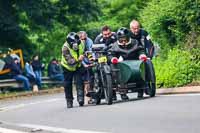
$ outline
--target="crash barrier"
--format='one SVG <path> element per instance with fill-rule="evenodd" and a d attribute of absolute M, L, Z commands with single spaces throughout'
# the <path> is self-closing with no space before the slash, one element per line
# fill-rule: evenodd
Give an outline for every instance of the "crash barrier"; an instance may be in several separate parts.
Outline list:
<path fill-rule="evenodd" d="M 1 92 L 7 91 L 6 90 L 6 89 L 11 88 L 21 88 L 23 87 L 23 83 L 15 80 L 16 79 L 1 79 L 0 82 L 0 86 Z M 64 83 L 61 81 L 53 80 L 49 77 L 42 77 L 42 84 L 46 84 L 50 85 L 48 84 L 55 85 L 61 85 Z M 34 87 L 33 88 L 34 90 Z"/>

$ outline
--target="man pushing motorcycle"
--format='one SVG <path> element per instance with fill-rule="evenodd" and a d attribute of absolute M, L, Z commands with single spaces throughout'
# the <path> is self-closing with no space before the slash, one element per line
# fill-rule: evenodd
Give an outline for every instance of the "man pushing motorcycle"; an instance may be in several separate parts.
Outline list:
<path fill-rule="evenodd" d="M 136 39 L 132 39 L 131 36 L 130 32 L 127 28 L 121 27 L 123 28 L 119 28 L 117 32 L 117 40 L 112 46 L 109 50 L 112 54 L 111 60 L 111 62 L 115 62 L 116 60 L 120 61 L 127 60 L 141 60 L 145 62 L 147 60 L 147 56 L 145 55 L 144 46 L 139 43 Z M 126 91 L 122 92 L 120 92 L 120 93 L 122 100 L 128 100 L 129 98 L 126 93 L 128 92 Z M 138 97 L 142 97 L 143 95 L 143 91 L 142 93 L 138 93 Z"/>
<path fill-rule="evenodd" d="M 67 103 L 67 108 L 72 108 L 73 106 L 73 98 L 72 83 L 73 79 L 75 80 L 77 92 L 77 100 L 80 106 L 83 106 L 84 104 L 84 93 L 82 77 L 83 73 L 84 73 L 82 64 L 81 63 L 84 57 L 84 51 L 85 47 L 83 43 L 80 40 L 79 36 L 74 32 L 70 32 L 67 36 L 66 41 L 63 46 L 62 49 L 62 55 L 61 64 L 63 68 L 64 76 L 64 86 L 65 96 Z"/>

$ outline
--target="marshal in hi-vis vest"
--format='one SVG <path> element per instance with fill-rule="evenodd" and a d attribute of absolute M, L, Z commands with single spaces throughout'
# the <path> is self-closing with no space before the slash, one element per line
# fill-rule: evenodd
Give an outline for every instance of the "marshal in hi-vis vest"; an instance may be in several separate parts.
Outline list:
<path fill-rule="evenodd" d="M 79 44 L 79 49 L 80 50 L 76 51 L 69 47 L 69 44 L 66 42 L 63 47 L 67 47 L 70 53 L 69 54 L 75 59 L 76 63 L 72 65 L 70 63 L 69 65 L 64 56 L 65 55 L 62 55 L 61 64 L 63 67 L 70 71 L 76 71 L 78 67 L 79 68 L 81 65 L 81 61 L 78 60 L 79 56 L 84 54 L 84 45 L 83 43 Z"/>

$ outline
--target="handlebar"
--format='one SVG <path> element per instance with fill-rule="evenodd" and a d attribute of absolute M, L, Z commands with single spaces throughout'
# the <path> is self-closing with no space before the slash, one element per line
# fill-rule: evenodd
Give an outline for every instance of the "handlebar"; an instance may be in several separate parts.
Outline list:
<path fill-rule="evenodd" d="M 93 44 L 92 49 L 93 51 L 108 51 L 111 47 L 111 45 L 108 46 L 104 44 Z M 101 53 L 102 53 L 103 52 L 101 52 Z"/>

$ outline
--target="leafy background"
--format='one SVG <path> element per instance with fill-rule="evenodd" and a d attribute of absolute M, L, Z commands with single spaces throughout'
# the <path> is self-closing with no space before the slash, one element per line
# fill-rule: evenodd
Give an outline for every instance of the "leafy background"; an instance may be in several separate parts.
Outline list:
<path fill-rule="evenodd" d="M 0 47 L 1 51 L 5 51 L 9 48 L 15 49 L 22 48 L 25 59 L 29 61 L 34 54 L 39 53 L 42 58 L 43 62 L 48 63 L 51 58 L 55 57 L 60 59 L 60 52 L 66 36 L 69 31 L 76 31 L 85 30 L 93 40 L 100 31 L 101 26 L 109 24 L 114 32 L 121 26 L 129 28 L 129 24 L 132 19 L 136 19 L 140 21 L 143 28 L 149 32 L 155 44 L 159 45 L 160 49 L 158 54 L 153 60 L 156 69 L 157 83 L 158 87 L 164 86 L 165 87 L 181 86 L 192 82 L 200 80 L 200 0 L 148 0 L 144 1 L 140 0 L 22 0 L 18 1 L 14 0 L 0 0 Z"/>

